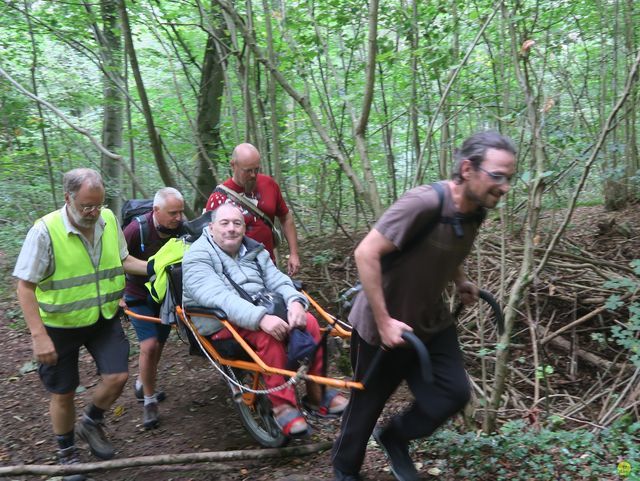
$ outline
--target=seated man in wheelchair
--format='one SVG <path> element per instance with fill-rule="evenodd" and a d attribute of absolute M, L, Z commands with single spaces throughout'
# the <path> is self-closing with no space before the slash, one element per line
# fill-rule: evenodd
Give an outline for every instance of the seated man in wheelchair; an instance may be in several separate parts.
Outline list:
<path fill-rule="evenodd" d="M 245 226 L 243 214 L 234 204 L 225 203 L 212 212 L 211 222 L 200 237 L 185 255 L 183 261 L 183 302 L 187 309 L 192 306 L 222 309 L 239 333 L 252 347 L 265 363 L 276 368 L 285 368 L 287 363 L 287 340 L 292 329 L 299 328 L 307 331 L 318 343 L 321 337 L 317 319 L 307 312 L 308 302 L 303 294 L 295 289 L 290 278 L 277 269 L 263 245 L 245 236 Z M 298 409 L 294 388 L 289 386 L 268 395 L 272 405 L 275 420 L 286 436 L 297 436 L 305 434 L 308 429 L 306 421 Z M 307 404 L 320 413 L 339 415 L 346 407 L 347 399 L 337 391 L 327 389 L 323 397 L 321 386 L 307 381 Z M 215 348 L 217 342 L 231 339 L 232 335 L 217 319 L 208 317 L 194 317 L 193 321 L 201 334 L 210 338 Z M 286 304 L 286 319 L 268 313 L 266 308 L 251 302 L 251 298 L 264 289 L 282 295 Z M 320 346 L 310 362 L 309 370 L 310 374 L 321 374 L 323 354 Z M 282 375 L 264 375 L 264 381 L 268 390 L 286 383 Z"/>

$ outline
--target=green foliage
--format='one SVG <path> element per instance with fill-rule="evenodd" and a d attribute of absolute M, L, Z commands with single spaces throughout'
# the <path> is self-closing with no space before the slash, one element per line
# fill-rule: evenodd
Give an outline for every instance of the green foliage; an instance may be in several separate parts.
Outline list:
<path fill-rule="evenodd" d="M 624 301 L 619 294 L 611 294 L 604 307 L 612 311 L 618 311 L 626 308 L 628 319 L 611 327 L 611 336 L 613 341 L 623 348 L 628 351 L 630 361 L 640 368 L 640 302 L 633 300 L 629 302 Z M 636 274 L 636 278 L 629 278 L 623 277 L 607 281 L 604 285 L 605 288 L 623 289 L 632 295 L 638 292 L 640 288 L 640 259 L 632 261 L 631 266 Z"/>
<path fill-rule="evenodd" d="M 429 452 L 429 456 L 445 459 L 444 475 L 450 469 L 457 479 L 468 481 L 488 481 L 508 479 L 514 481 L 555 480 L 578 481 L 600 481 L 617 479 L 617 464 L 625 459 L 634 469 L 628 479 L 640 479 L 640 452 L 638 441 L 639 422 L 633 423 L 622 421 L 596 435 L 586 429 L 566 430 L 554 430 L 549 428 L 533 429 L 521 420 L 507 422 L 497 434 L 489 435 L 470 433 L 462 434 L 449 430 L 442 430 L 420 444 L 417 450 Z"/>

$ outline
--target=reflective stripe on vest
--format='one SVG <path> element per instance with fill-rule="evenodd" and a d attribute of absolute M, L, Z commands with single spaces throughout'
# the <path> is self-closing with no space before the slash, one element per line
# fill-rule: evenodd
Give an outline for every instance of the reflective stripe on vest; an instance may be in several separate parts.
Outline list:
<path fill-rule="evenodd" d="M 87 326 L 95 323 L 101 315 L 107 319 L 115 317 L 125 284 L 124 272 L 120 256 L 118 226 L 114 215 L 108 208 L 100 212 L 105 224 L 101 240 L 101 255 L 97 269 L 93 264 L 88 251 L 78 235 L 68 233 L 65 228 L 61 210 L 53 212 L 42 218 L 50 235 L 55 269 L 53 274 L 39 283 L 36 292 L 41 317 L 45 325 L 52 327 L 64 327 L 71 328 Z"/>

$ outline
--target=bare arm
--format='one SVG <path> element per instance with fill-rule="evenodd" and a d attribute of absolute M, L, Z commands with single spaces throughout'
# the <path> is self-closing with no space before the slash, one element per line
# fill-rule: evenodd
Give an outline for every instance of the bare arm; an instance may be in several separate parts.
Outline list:
<path fill-rule="evenodd" d="M 404 331 L 413 331 L 411 327 L 405 323 L 391 317 L 387 309 L 382 286 L 382 280 L 381 259 L 384 255 L 397 250 L 395 245 L 374 228 L 369 233 L 358 246 L 354 253 L 360 279 L 373 313 L 382 344 L 388 347 L 393 347 L 404 344 L 401 336 Z"/>
<path fill-rule="evenodd" d="M 37 361 L 43 364 L 54 365 L 57 363 L 58 356 L 52 341 L 47 332 L 39 313 L 38 303 L 35 294 L 36 284 L 26 281 L 20 279 L 18 282 L 17 293 L 18 300 L 22 309 L 25 320 L 31 334 L 33 354 Z"/>
<path fill-rule="evenodd" d="M 129 255 L 121 261 L 125 272 L 128 274 L 147 276 L 147 262 L 134 257 Z"/>
<path fill-rule="evenodd" d="M 288 244 L 290 253 L 287 266 L 288 275 L 292 276 L 296 274 L 300 267 L 300 263 L 298 251 L 297 233 L 292 214 L 290 211 L 285 215 L 279 218 L 283 232 Z"/>

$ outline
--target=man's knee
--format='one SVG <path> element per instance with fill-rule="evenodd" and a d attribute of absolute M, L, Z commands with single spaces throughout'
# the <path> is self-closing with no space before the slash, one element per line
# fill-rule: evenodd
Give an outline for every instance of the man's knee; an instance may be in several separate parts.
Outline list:
<path fill-rule="evenodd" d="M 51 403 L 57 406 L 66 406 L 73 405 L 75 397 L 75 390 L 65 393 L 51 393 Z"/>
<path fill-rule="evenodd" d="M 160 348 L 160 343 L 156 337 L 152 337 L 140 342 L 140 351 L 141 355 L 153 355 L 157 353 Z"/>
<path fill-rule="evenodd" d="M 102 381 L 105 386 L 110 389 L 122 389 L 126 383 L 129 376 L 128 372 L 121 372 L 123 373 L 103 374 L 102 377 Z"/>

